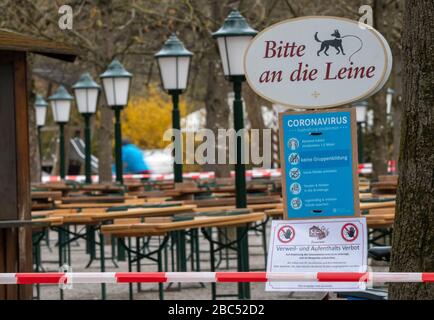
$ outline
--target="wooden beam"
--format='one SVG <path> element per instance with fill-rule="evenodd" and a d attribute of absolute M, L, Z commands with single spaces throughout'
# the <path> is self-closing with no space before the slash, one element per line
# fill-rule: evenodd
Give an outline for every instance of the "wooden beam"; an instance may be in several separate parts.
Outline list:
<path fill-rule="evenodd" d="M 30 36 L 25 35 L 4 29 L 0 29 L 0 50 L 18 51 L 25 52 L 30 52 L 39 54 L 66 61 L 73 62 L 78 54 L 78 50 L 66 44 L 53 41 L 40 39 Z"/>

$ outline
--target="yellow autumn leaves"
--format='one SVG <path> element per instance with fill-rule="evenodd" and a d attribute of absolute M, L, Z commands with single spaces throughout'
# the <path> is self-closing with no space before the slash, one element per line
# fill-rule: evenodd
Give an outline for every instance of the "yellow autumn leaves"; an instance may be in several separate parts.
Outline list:
<path fill-rule="evenodd" d="M 151 86 L 146 97 L 132 97 L 127 106 L 122 113 L 122 124 L 123 136 L 129 139 L 135 144 L 141 148 L 146 149 L 157 149 L 164 148 L 170 141 L 163 141 L 163 135 L 166 130 L 172 128 L 172 110 L 173 108 L 170 96 L 158 90 L 155 86 Z M 179 105 L 181 117 L 184 117 L 186 112 L 186 106 L 185 102 L 182 98 Z"/>

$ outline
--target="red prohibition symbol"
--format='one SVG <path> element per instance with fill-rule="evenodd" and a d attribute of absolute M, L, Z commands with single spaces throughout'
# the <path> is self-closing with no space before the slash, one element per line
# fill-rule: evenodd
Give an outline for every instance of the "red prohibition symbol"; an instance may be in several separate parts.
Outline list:
<path fill-rule="evenodd" d="M 280 228 L 277 235 L 280 242 L 284 243 L 288 243 L 292 241 L 294 239 L 295 235 L 295 231 L 293 227 L 289 225 L 285 225 L 281 227 Z"/>
<path fill-rule="evenodd" d="M 341 231 L 341 235 L 344 240 L 348 242 L 352 242 L 358 238 L 359 233 L 358 229 L 356 225 L 352 223 L 347 223 L 342 227 Z"/>

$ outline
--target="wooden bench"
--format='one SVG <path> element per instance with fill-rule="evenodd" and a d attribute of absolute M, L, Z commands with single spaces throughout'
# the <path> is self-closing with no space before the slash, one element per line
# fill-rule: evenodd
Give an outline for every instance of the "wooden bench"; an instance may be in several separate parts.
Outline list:
<path fill-rule="evenodd" d="M 64 224 L 85 224 L 102 222 L 122 218 L 140 218 L 162 216 L 172 216 L 176 214 L 188 212 L 192 212 L 197 207 L 193 205 L 181 205 L 179 206 L 144 208 L 136 208 L 120 211 L 113 211 L 109 212 L 99 209 L 92 209 L 79 211 L 77 210 L 68 209 L 52 210 L 45 213 L 51 217 L 56 216 L 62 216 Z"/>
<path fill-rule="evenodd" d="M 265 218 L 265 214 L 261 212 L 254 213 L 249 213 L 231 216 L 196 217 L 192 220 L 158 223 L 132 223 L 104 225 L 100 228 L 103 234 L 108 234 L 117 236 L 142 237 L 157 234 L 162 235 L 172 231 L 189 229 L 194 228 L 221 227 L 230 227 L 261 221 Z"/>
<path fill-rule="evenodd" d="M 368 225 L 371 229 L 380 225 L 382 228 L 393 225 L 395 214 L 395 201 L 390 201 L 386 202 L 379 202 L 365 203 L 361 203 L 360 206 L 361 211 L 369 210 L 369 214 L 363 215 L 363 217 L 366 217 Z M 265 214 L 271 218 L 276 219 L 283 219 L 283 208 L 277 208 L 275 209 L 264 210 Z"/>

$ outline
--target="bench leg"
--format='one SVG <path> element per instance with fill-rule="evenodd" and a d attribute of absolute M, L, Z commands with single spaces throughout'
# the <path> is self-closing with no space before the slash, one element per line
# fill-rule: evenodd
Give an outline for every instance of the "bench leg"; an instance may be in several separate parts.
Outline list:
<path fill-rule="evenodd" d="M 209 241 L 210 247 L 210 270 L 211 272 L 215 272 L 215 268 L 214 243 L 211 241 Z M 212 300 L 216 300 L 217 293 L 216 290 L 216 283 L 214 282 L 211 283 L 211 288 Z M 211 236 L 212 238 L 212 229 L 209 229 L 209 233 Z"/>
<path fill-rule="evenodd" d="M 104 236 L 100 231 L 99 235 L 100 241 L 100 259 L 101 261 L 100 266 L 101 272 L 105 272 L 105 241 Z M 105 300 L 106 298 L 106 284 L 104 283 L 102 284 L 101 285 L 101 292 L 102 300 Z"/>
<path fill-rule="evenodd" d="M 63 265 L 64 261 L 63 242 L 64 242 L 63 237 L 63 230 L 64 229 L 60 228 L 58 230 L 58 253 L 59 263 L 59 267 Z M 62 289 L 60 289 L 60 300 L 63 300 L 64 298 L 64 294 Z"/>
<path fill-rule="evenodd" d="M 140 252 L 140 238 L 138 237 L 136 237 L 136 251 L 139 252 Z M 136 268 L 137 272 L 141 272 L 141 266 L 140 259 L 137 259 L 137 261 Z M 137 285 L 137 291 L 140 292 L 141 290 L 141 283 L 138 282 Z"/>
<path fill-rule="evenodd" d="M 161 272 L 163 271 L 162 264 L 162 260 L 161 249 L 160 251 L 159 249 L 157 258 L 158 262 L 158 271 Z M 159 289 L 159 298 L 160 300 L 164 300 L 164 284 L 162 283 L 158 283 Z"/>
<path fill-rule="evenodd" d="M 198 229 L 194 229 L 194 235 L 195 245 L 196 263 L 196 271 L 200 272 L 201 268 L 200 267 L 200 253 L 199 238 L 199 234 Z"/>

